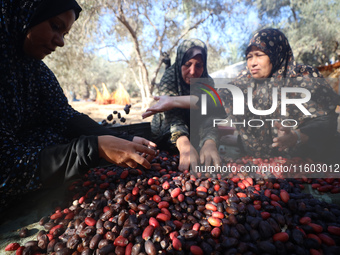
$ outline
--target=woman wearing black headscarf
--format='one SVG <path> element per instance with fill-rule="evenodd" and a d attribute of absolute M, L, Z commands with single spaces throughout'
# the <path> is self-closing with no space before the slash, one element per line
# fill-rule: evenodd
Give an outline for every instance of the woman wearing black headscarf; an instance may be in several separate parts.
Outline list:
<path fill-rule="evenodd" d="M 169 101 L 169 109 L 161 113 L 156 114 L 152 107 L 145 112 L 144 117 L 155 114 L 151 124 L 152 131 L 154 135 L 154 141 L 165 149 L 178 151 L 180 156 L 179 169 L 184 170 L 189 169 L 190 165 L 193 168 L 200 163 L 209 165 L 212 161 L 214 165 L 220 165 L 221 161 L 216 147 L 218 137 L 216 131 L 213 127 L 212 116 L 219 115 L 221 119 L 225 116 L 224 109 L 211 104 L 211 98 L 208 98 L 208 111 L 206 116 L 201 116 L 201 111 L 197 110 L 190 111 L 190 109 L 196 108 L 200 104 L 198 100 L 202 91 L 197 89 L 197 84 L 193 84 L 190 79 L 203 79 L 212 86 L 214 82 L 207 72 L 207 47 L 200 39 L 189 39 L 183 41 L 178 48 L 175 63 L 166 70 L 160 82 L 159 89 L 159 96 L 155 98 L 160 100 L 159 105 Z M 196 153 L 200 147 L 200 156 Z"/>
<path fill-rule="evenodd" d="M 337 137 L 337 115 L 335 110 L 340 101 L 339 97 L 321 75 L 317 69 L 304 65 L 296 64 L 292 50 L 287 39 L 283 33 L 276 29 L 268 28 L 257 32 L 252 38 L 246 50 L 247 69 L 242 72 L 232 84 L 240 88 L 247 99 L 248 87 L 253 88 L 251 98 L 255 109 L 260 110 L 270 109 L 273 103 L 273 88 L 277 88 L 279 95 L 284 87 L 297 88 L 303 88 L 309 91 L 312 99 L 302 105 L 312 115 L 306 115 L 292 103 L 287 106 L 287 114 L 282 116 L 280 105 L 281 99 L 279 98 L 277 110 L 268 115 L 257 115 L 248 110 L 248 104 L 246 100 L 245 115 L 233 115 L 233 120 L 238 123 L 254 119 L 261 120 L 264 125 L 260 127 L 255 127 L 237 124 L 236 127 L 239 134 L 239 142 L 246 155 L 268 158 L 277 155 L 310 157 L 316 160 L 328 160 L 333 163 L 337 158 L 333 156 L 337 146 L 334 141 Z M 223 92 L 227 114 L 233 114 L 233 99 L 231 93 L 226 88 Z M 294 126 L 296 122 L 285 122 L 286 127 L 268 120 L 275 120 L 279 121 L 285 119 L 294 119 L 298 124 L 294 129 L 288 126 Z M 287 98 L 301 98 L 301 93 L 288 93 Z M 259 121 L 253 125 L 259 125 Z"/>
<path fill-rule="evenodd" d="M 64 37 L 68 32 L 82 10 L 75 0 L 12 0 L 1 1 L 0 16 L 0 139 L 1 146 L 0 151 L 0 206 L 1 210 L 11 200 L 31 191 L 39 189 L 42 185 L 59 184 L 63 181 L 82 174 L 100 163 L 101 159 L 124 166 L 130 166 L 135 167 L 138 163 L 149 169 L 150 163 L 138 153 L 154 155 L 154 151 L 143 145 L 149 145 L 150 141 L 137 137 L 132 138 L 138 143 L 112 136 L 111 131 L 101 126 L 87 116 L 76 111 L 69 105 L 57 80 L 52 72 L 42 61 L 44 57 L 52 52 L 58 47 L 64 46 Z"/>

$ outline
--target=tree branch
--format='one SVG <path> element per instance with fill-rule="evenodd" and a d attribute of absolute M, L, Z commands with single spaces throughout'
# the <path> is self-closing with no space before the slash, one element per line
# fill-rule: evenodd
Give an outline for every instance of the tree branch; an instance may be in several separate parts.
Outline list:
<path fill-rule="evenodd" d="M 142 82 L 147 88 L 145 93 L 149 93 L 149 81 L 148 72 L 142 57 L 137 36 L 136 31 L 133 30 L 130 24 L 126 19 L 123 9 L 122 2 L 123 1 L 119 0 L 118 3 L 118 14 L 116 14 L 117 19 L 125 26 L 132 38 L 134 45 L 137 57 L 138 63 L 140 67 L 142 70 Z"/>
<path fill-rule="evenodd" d="M 192 30 L 196 28 L 201 24 L 205 22 L 213 12 L 214 11 L 210 11 L 208 15 L 206 17 L 199 20 L 192 26 L 189 28 L 181 35 L 179 37 L 172 47 L 169 50 L 170 53 L 178 44 L 180 40 L 184 37 Z"/>
<path fill-rule="evenodd" d="M 124 62 L 130 63 L 129 59 L 128 59 L 125 55 L 116 45 L 112 44 L 113 45 L 107 45 L 93 49 L 95 50 L 99 50 L 112 47 L 116 49 L 124 58 L 125 59 Z M 117 62 L 115 61 L 110 61 L 113 62 Z"/>
<path fill-rule="evenodd" d="M 170 53 L 178 44 L 181 39 L 185 36 L 192 30 L 196 28 L 201 24 L 205 22 L 213 12 L 211 10 L 208 15 L 206 17 L 199 20 L 193 25 L 190 27 L 183 33 L 169 50 L 168 53 Z M 156 79 L 161 66 L 163 62 L 162 63 L 163 58 L 160 58 L 158 62 L 157 66 L 152 76 L 151 83 L 151 93 L 153 92 L 154 86 L 156 83 Z M 166 27 L 166 22 L 164 22 L 165 25 L 161 39 L 160 43 L 161 42 L 165 35 Z M 163 47 L 159 48 L 160 52 L 160 56 L 161 56 Z"/>

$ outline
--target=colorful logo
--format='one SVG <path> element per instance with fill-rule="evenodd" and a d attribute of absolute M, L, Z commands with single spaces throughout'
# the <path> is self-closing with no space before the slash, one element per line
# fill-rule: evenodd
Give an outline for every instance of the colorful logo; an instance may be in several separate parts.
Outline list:
<path fill-rule="evenodd" d="M 222 104 L 223 106 L 222 101 L 216 90 L 212 87 L 210 85 L 206 84 L 200 82 L 200 84 L 201 84 L 205 86 L 211 90 L 217 97 L 222 107 Z M 211 97 L 215 104 L 216 107 L 217 105 L 217 103 L 215 98 L 212 94 L 211 92 L 204 88 L 198 88 L 200 89 L 207 93 Z"/>

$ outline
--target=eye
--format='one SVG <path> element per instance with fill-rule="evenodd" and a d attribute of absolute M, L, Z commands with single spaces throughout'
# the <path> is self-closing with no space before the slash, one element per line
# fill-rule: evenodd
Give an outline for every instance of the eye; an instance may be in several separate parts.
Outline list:
<path fill-rule="evenodd" d="M 196 68 L 200 69 L 203 68 L 203 64 L 202 63 L 198 63 L 197 65 L 196 63 Z"/>
<path fill-rule="evenodd" d="M 52 29 L 56 31 L 60 29 L 59 25 L 55 24 L 57 23 L 51 22 L 50 25 Z"/>

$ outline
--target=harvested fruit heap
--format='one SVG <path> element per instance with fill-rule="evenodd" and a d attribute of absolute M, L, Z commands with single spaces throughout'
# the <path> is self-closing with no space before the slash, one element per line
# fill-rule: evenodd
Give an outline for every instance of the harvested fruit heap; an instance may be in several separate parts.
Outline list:
<path fill-rule="evenodd" d="M 7 249 L 18 250 L 20 254 L 32 254 L 36 252 L 54 254 L 233 254 L 340 254 L 340 206 L 320 201 L 307 194 L 301 192 L 305 179 L 279 179 L 257 175 L 252 178 L 238 174 L 230 178 L 210 178 L 191 175 L 188 171 L 177 172 L 178 156 L 162 151 L 153 161 L 151 170 L 124 168 L 114 166 L 92 169 L 84 176 L 83 180 L 74 182 L 69 188 L 70 195 L 73 199 L 68 208 L 59 208 L 52 214 L 41 219 L 39 223 L 47 229 L 39 232 L 36 241 L 31 241 L 22 246 L 18 244 L 10 244 Z M 232 164 L 247 164 L 245 157 L 240 161 L 236 161 Z"/>

